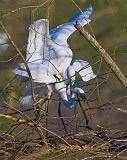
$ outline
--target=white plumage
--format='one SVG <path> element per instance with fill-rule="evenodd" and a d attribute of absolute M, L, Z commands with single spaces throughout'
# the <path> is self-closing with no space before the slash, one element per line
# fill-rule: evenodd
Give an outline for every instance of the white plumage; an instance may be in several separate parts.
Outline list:
<path fill-rule="evenodd" d="M 74 26 L 77 20 L 83 26 L 90 22 L 89 17 L 91 15 L 92 11 L 92 7 L 90 7 L 84 10 L 84 11 L 77 14 L 71 18 L 65 23 L 56 27 L 57 28 L 51 29 L 49 32 L 49 23 L 47 19 L 41 19 L 34 22 L 30 25 L 29 30 L 28 44 L 27 47 L 26 60 L 32 76 L 33 80 L 38 83 L 45 83 L 49 86 L 53 85 L 59 94 L 65 106 L 70 107 L 74 106 L 75 104 L 75 100 L 73 96 L 72 97 L 68 99 L 67 91 L 66 89 L 67 83 L 67 79 L 75 80 L 75 72 L 79 72 L 80 76 L 81 76 L 83 81 L 87 81 L 96 77 L 94 75 L 91 67 L 88 63 L 88 62 L 81 60 L 76 60 L 72 62 L 72 59 L 73 55 L 72 51 L 69 47 L 67 41 L 68 37 L 77 29 Z M 23 63 L 18 64 L 20 65 L 13 71 L 17 74 L 25 77 L 29 77 L 26 71 L 26 69 Z M 49 92 L 52 92 L 52 87 L 50 87 Z M 24 100 L 25 104 L 27 101 L 25 98 Z"/>

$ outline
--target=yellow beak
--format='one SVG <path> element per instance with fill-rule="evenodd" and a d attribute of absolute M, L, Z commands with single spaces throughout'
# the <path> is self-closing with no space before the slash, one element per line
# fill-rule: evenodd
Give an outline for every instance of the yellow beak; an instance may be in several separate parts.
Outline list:
<path fill-rule="evenodd" d="M 70 81 L 70 93 L 72 94 L 74 91 L 74 81 Z"/>

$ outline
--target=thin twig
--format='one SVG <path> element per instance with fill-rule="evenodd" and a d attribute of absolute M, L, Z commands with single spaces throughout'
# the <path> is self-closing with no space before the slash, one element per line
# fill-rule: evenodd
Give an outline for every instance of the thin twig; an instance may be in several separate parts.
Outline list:
<path fill-rule="evenodd" d="M 6 105 L 12 110 L 19 112 L 20 114 L 23 118 L 21 119 L 17 118 L 17 120 L 14 118 L 14 121 L 16 120 L 16 122 L 20 120 L 22 124 L 23 123 L 26 123 L 33 128 L 34 128 L 40 137 L 43 142 L 44 140 L 45 145 L 48 146 L 48 144 L 46 140 L 41 127 L 35 122 L 27 116 L 22 113 L 22 112 L 15 108 L 11 106 L 5 102 Z M 7 119 L 5 118 L 10 118 L 11 121 L 12 120 L 13 121 L 13 117 L 13 116 L 6 117 L 6 116 L 3 115 L 3 118 Z M 11 119 L 10 117 L 12 117 L 12 119 Z M 1 115 L 2 117 L 2 114 Z"/>
<path fill-rule="evenodd" d="M 36 101 L 36 97 L 34 93 L 34 83 L 32 79 L 32 76 L 27 63 L 22 53 L 15 43 L 12 39 L 9 33 L 3 24 L 1 20 L 0 23 L 0 24 L 2 28 L 6 34 L 12 45 L 15 49 L 16 50 L 18 55 L 21 57 L 26 68 L 26 70 L 28 74 L 31 84 L 32 90 L 32 96 L 34 103 Z"/>

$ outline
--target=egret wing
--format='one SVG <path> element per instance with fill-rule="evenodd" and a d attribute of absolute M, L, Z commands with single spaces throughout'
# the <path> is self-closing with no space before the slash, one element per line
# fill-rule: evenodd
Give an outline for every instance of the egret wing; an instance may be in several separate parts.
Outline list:
<path fill-rule="evenodd" d="M 45 83 L 47 84 L 56 82 L 56 79 L 45 66 L 46 65 L 35 63 L 28 63 L 28 66 L 30 70 L 32 77 L 32 78 L 34 81 L 35 82 L 41 83 Z M 29 77 L 29 76 L 23 63 L 20 63 L 18 67 L 13 71 L 14 73 L 24 77 Z"/>
<path fill-rule="evenodd" d="M 26 84 L 26 94 L 22 97 L 21 97 L 19 101 L 20 101 L 21 106 L 25 107 L 25 109 L 30 109 L 32 106 L 32 90 L 31 83 L 29 82 L 27 83 Z M 46 93 L 47 89 L 43 87 L 43 89 L 40 83 L 35 83 L 34 93 L 36 97 L 48 96 L 47 95 Z"/>
<path fill-rule="evenodd" d="M 88 62 L 86 61 L 80 60 L 76 60 L 72 62 L 72 66 L 75 70 L 76 71 L 79 73 L 83 81 L 88 81 L 95 78 L 96 76 L 93 72 L 92 68 Z"/>
<path fill-rule="evenodd" d="M 75 31 L 76 31 L 76 27 L 75 29 L 74 24 L 76 24 L 76 21 L 80 21 L 78 22 L 83 26 L 89 23 L 90 21 L 89 16 L 91 15 L 92 11 L 93 10 L 91 6 L 87 8 L 86 9 L 79 13 L 78 13 L 71 18 L 64 24 L 57 26 L 57 27 L 50 30 L 50 36 L 52 40 L 56 43 L 60 45 L 67 45 L 67 40 L 70 35 Z"/>
<path fill-rule="evenodd" d="M 30 63 L 30 62 L 35 63 L 41 63 L 44 58 L 47 57 L 48 51 L 47 47 L 48 39 L 50 38 L 49 35 L 49 21 L 46 19 L 41 19 L 36 21 L 35 21 L 30 25 L 29 30 L 29 34 L 27 47 L 26 60 L 26 61 Z"/>

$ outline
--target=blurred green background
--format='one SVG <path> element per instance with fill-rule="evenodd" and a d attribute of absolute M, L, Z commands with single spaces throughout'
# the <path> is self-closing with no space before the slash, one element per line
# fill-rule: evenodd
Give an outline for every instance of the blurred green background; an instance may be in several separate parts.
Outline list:
<path fill-rule="evenodd" d="M 16 44 L 22 51 L 25 57 L 28 34 L 28 28 L 32 21 L 42 18 L 49 18 L 50 22 L 50 29 L 62 23 L 66 22 L 66 20 L 76 13 L 79 12 L 79 8 L 83 9 L 91 4 L 93 7 L 93 13 L 91 17 L 91 21 L 90 26 L 85 26 L 85 29 L 95 36 L 99 43 L 102 45 L 115 61 L 127 78 L 127 0 L 93 0 L 89 1 L 85 0 L 55 0 L 51 2 L 51 0 L 34 11 L 34 17 L 33 14 L 33 8 L 29 7 L 26 9 L 21 8 L 25 6 L 30 6 L 39 5 L 45 1 L 43 0 L 0 0 L 0 10 L 1 16 L 6 15 L 2 19 L 3 23 L 10 34 L 12 38 Z M 86 60 L 92 63 L 94 72 L 98 75 L 105 73 L 109 73 L 104 76 L 106 79 L 104 83 L 97 87 L 96 95 L 100 94 L 99 95 L 98 102 L 99 104 L 104 103 L 111 100 L 116 100 L 120 97 L 127 96 L 127 91 L 121 84 L 114 74 L 110 74 L 110 68 L 102 61 L 100 56 L 82 36 L 76 31 L 69 39 L 69 44 L 73 51 L 74 55 L 74 59 L 81 59 Z M 11 71 L 15 68 L 19 61 L 23 61 L 19 58 L 14 59 L 6 63 L 2 62 L 11 58 L 16 55 L 15 49 L 11 46 L 9 40 L 8 42 L 9 46 L 8 46 L 7 50 L 3 51 L 0 45 L 0 89 L 2 90 L 7 84 L 15 75 Z M 19 94 L 20 90 L 15 94 Z M 15 9 L 19 9 L 16 12 Z M 1 27 L 0 29 L 1 33 L 2 31 Z M 96 87 L 97 85 L 97 79 L 96 81 Z M 97 63 L 95 62 L 100 61 Z M 87 83 L 84 84 L 87 85 Z"/>

